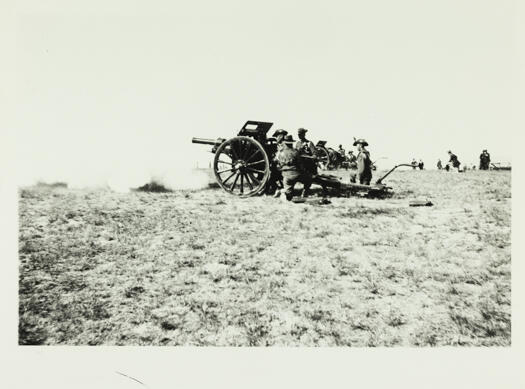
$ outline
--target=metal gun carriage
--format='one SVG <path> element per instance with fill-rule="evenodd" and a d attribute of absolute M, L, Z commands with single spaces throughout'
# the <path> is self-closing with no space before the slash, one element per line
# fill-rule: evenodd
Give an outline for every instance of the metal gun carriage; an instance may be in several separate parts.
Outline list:
<path fill-rule="evenodd" d="M 277 151 L 277 140 L 266 135 L 274 123 L 269 122 L 247 121 L 235 137 L 229 139 L 221 138 L 214 139 L 200 138 L 192 138 L 192 143 L 211 145 L 214 156 L 213 169 L 217 182 L 221 188 L 230 193 L 242 197 L 249 197 L 272 191 L 276 188 L 282 187 L 282 182 L 278 168 L 275 162 L 275 158 Z M 322 174 L 315 174 L 312 182 L 324 188 L 331 188 L 339 192 L 364 195 L 372 197 L 386 197 L 392 193 L 391 188 L 382 183 L 383 179 L 399 166 L 411 166 L 402 164 L 396 166 L 372 185 L 362 185 L 354 183 L 344 183 L 337 176 Z M 307 158 L 313 158 L 320 164 L 328 163 L 324 158 L 329 155 L 320 153 L 314 156 L 303 156 Z M 323 142 L 322 147 L 327 143 L 323 141 L 319 141 L 318 146 Z"/>

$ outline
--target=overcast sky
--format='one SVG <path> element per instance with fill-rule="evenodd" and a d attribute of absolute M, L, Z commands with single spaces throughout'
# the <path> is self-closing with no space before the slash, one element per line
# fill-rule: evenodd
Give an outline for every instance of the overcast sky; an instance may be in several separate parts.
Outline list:
<path fill-rule="evenodd" d="M 373 159 L 383 158 L 382 167 L 421 158 L 433 168 L 438 158 L 445 159 L 447 150 L 453 150 L 462 162 L 477 163 L 481 150 L 487 148 L 495 161 L 512 161 L 510 139 L 518 130 L 518 82 L 517 19 L 514 1 L 405 1 L 257 1 L 134 2 L 126 1 L 77 3 L 59 1 L 22 3 L 13 12 L 15 77 L 14 120 L 9 128 L 11 138 L 15 139 L 18 162 L 17 174 L 26 179 L 98 181 L 111 177 L 134 182 L 150 175 L 186 170 L 193 165 L 206 165 L 212 158 L 207 146 L 191 145 L 191 137 L 233 137 L 246 120 L 270 121 L 296 134 L 297 127 L 307 127 L 311 141 L 325 140 L 334 147 L 341 143 L 348 149 L 354 136 L 367 138 Z"/>

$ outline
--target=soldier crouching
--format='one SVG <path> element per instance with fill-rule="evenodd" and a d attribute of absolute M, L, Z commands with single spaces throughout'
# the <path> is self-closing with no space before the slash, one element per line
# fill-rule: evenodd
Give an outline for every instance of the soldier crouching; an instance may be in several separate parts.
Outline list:
<path fill-rule="evenodd" d="M 299 152 L 292 147 L 294 142 L 292 135 L 286 135 L 284 139 L 284 147 L 276 153 L 276 158 L 280 166 L 283 178 L 283 185 L 286 198 L 288 201 L 292 200 L 294 188 L 297 182 L 302 182 L 304 187 L 302 193 L 302 197 L 307 197 L 312 181 L 311 173 L 310 175 L 301 167 Z"/>

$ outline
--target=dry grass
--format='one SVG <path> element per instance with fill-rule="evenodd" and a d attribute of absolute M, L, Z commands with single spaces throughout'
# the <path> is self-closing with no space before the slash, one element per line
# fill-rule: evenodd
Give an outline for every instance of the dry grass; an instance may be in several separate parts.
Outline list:
<path fill-rule="evenodd" d="M 333 198 L 331 205 L 291 204 L 268 197 L 237 199 L 218 189 L 157 193 L 72 190 L 61 187 L 34 187 L 20 190 L 20 217 L 19 344 L 124 345 L 218 345 L 259 346 L 276 345 L 375 346 L 509 346 L 511 338 L 510 172 L 469 172 L 464 174 L 423 171 L 394 172 L 388 182 L 397 192 L 392 199 Z M 434 207 L 409 208 L 409 199 L 432 199 Z"/>

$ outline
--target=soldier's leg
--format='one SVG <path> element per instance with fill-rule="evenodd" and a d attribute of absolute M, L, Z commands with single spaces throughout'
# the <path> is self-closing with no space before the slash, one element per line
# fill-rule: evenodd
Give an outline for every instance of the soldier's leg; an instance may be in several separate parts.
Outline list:
<path fill-rule="evenodd" d="M 299 173 L 295 171 L 283 171 L 283 183 L 285 195 L 287 200 L 291 200 L 293 197 L 293 193 L 295 185 L 297 182 L 299 178 Z"/>
<path fill-rule="evenodd" d="M 312 183 L 312 175 L 307 172 L 302 174 L 301 180 L 303 184 L 303 190 L 301 195 L 302 197 L 306 197 L 310 194 L 309 193 Z"/>

